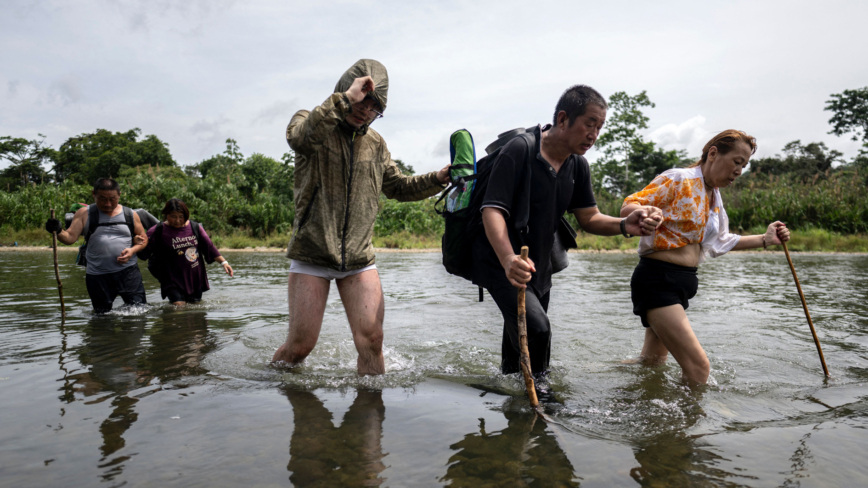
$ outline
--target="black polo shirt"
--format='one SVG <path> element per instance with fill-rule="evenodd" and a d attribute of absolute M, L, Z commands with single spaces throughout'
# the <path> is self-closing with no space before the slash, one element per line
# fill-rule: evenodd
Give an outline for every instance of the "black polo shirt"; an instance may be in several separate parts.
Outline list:
<path fill-rule="evenodd" d="M 540 297 L 550 290 L 552 270 L 551 253 L 560 218 L 568 211 L 596 206 L 587 159 L 572 153 L 557 172 L 540 154 L 540 129 L 536 131 L 536 146 L 531 154 L 537 155 L 527 165 L 528 145 L 525 137 L 516 137 L 504 146 L 493 164 L 482 206 L 499 208 L 504 213 L 509 237 L 514 253 L 519 254 L 522 245 L 529 245 L 529 257 L 534 262 L 537 272 L 532 275 L 530 284 Z M 481 232 L 473 251 L 474 263 L 473 282 L 486 288 L 508 284 L 504 270 L 485 234 Z M 524 193 L 521 189 L 530 170 L 530 192 L 529 217 L 526 232 L 521 236 L 515 224 L 516 209 L 528 204 L 521 201 Z M 551 126 L 545 126 L 542 131 L 548 130 Z"/>

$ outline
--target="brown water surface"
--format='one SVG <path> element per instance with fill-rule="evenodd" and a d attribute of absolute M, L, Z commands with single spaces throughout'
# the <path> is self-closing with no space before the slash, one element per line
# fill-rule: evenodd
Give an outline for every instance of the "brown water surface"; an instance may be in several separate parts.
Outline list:
<path fill-rule="evenodd" d="M 476 303 L 476 287 L 443 272 L 439 254 L 384 254 L 377 258 L 386 297 L 386 376 L 357 378 L 355 352 L 337 291 L 332 287 L 319 344 L 303 366 L 289 371 L 274 370 L 267 362 L 286 334 L 286 259 L 276 254 L 238 253 L 229 255 L 238 275 L 232 280 L 211 267 L 212 289 L 201 304 L 177 311 L 161 302 L 155 281 L 144 271 L 151 305 L 98 316 L 91 314 L 82 268 L 72 265 L 72 255 L 61 254 L 61 273 L 70 314 L 61 322 L 50 253 L 0 253 L 0 485 L 5 486 L 525 486 L 868 486 L 864 464 L 868 445 L 868 256 L 794 255 L 833 379 L 825 380 L 786 262 L 781 255 L 732 254 L 702 265 L 699 293 L 687 313 L 712 362 L 711 385 L 694 390 L 684 386 L 675 362 L 655 369 L 620 363 L 638 353 L 644 332 L 631 311 L 628 280 L 637 260 L 632 254 L 573 254 L 569 268 L 555 277 L 550 309 L 554 332 L 552 385 L 561 403 L 546 405 L 554 425 L 537 420 L 529 410 L 519 377 L 498 374 L 502 322 L 492 299 Z"/>

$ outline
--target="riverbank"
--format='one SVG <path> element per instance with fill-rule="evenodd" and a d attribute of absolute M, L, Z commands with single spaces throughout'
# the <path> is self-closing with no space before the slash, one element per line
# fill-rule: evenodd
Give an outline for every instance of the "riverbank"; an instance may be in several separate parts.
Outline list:
<path fill-rule="evenodd" d="M 792 238 L 788 246 L 790 251 L 798 252 L 843 253 L 868 253 L 868 235 L 846 235 L 819 229 L 792 230 Z M 290 239 L 290 235 L 276 234 L 261 239 L 240 233 L 229 235 L 215 234 L 212 238 L 216 246 L 222 250 L 254 252 L 285 252 L 285 247 Z M 386 236 L 374 236 L 373 243 L 378 252 L 440 252 L 440 236 L 420 236 L 401 232 Z M 51 245 L 51 237 L 43 229 L 31 229 L 20 231 L 3 228 L 0 232 L 0 250 L 29 250 L 25 248 L 43 249 Z M 577 242 L 579 252 L 635 252 L 638 242 L 636 238 L 628 239 L 622 236 L 604 237 L 580 233 Z M 77 251 L 77 246 L 58 245 L 58 250 Z M 781 252 L 775 245 L 766 250 L 760 250 L 751 252 Z M 745 234 L 760 233 L 763 229 L 752 229 Z"/>

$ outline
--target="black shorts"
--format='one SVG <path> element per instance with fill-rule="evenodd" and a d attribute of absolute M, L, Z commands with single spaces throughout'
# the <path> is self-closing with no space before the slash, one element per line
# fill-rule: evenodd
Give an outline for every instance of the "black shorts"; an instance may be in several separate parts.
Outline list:
<path fill-rule="evenodd" d="M 125 304 L 146 304 L 147 302 L 141 274 L 137 264 L 113 273 L 97 275 L 86 274 L 86 287 L 96 313 L 105 313 L 111 311 L 115 299 L 120 295 Z"/>
<path fill-rule="evenodd" d="M 188 294 L 176 287 L 171 287 L 163 290 L 163 295 L 172 303 L 178 302 L 197 303 L 201 301 L 203 292 L 201 290 Z"/>
<path fill-rule="evenodd" d="M 685 267 L 654 259 L 642 257 L 631 278 L 631 296 L 634 314 L 640 316 L 642 324 L 646 328 L 650 326 L 647 320 L 647 312 L 652 309 L 679 304 L 686 310 L 689 305 L 688 300 L 696 295 L 698 287 L 697 267 Z"/>

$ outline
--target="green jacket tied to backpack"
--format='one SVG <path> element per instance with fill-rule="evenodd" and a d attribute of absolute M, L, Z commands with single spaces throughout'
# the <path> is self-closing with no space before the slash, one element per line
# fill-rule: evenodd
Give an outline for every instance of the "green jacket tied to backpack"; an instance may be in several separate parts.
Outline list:
<path fill-rule="evenodd" d="M 289 258 L 342 271 L 358 269 L 374 264 L 372 237 L 378 206 L 378 198 L 381 191 L 388 197 L 401 201 L 414 201 L 435 195 L 443 188 L 434 172 L 418 176 L 404 176 L 393 161 L 382 137 L 367 125 L 355 130 L 343 120 L 351 113 L 351 105 L 344 94 L 356 78 L 371 75 L 376 88 L 372 95 L 384 112 L 387 98 L 388 77 L 385 67 L 375 60 L 360 60 L 344 73 L 331 96 L 312 111 L 300 110 L 291 118 L 286 135 L 289 145 L 296 155 L 294 197 L 296 211 L 293 228 L 293 236 L 289 243 L 287 254 Z"/>

